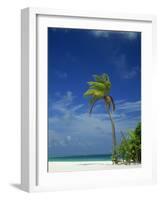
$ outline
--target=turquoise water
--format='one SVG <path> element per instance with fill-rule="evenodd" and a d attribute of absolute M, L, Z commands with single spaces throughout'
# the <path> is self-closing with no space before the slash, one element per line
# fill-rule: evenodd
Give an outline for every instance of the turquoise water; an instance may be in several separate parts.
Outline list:
<path fill-rule="evenodd" d="M 104 155 L 88 155 L 78 156 L 74 156 L 58 157 L 51 157 L 47 160 L 51 162 L 53 161 L 66 162 L 70 161 L 74 162 L 87 161 L 111 161 L 111 159 L 112 155 L 110 154 L 106 155 L 108 154 Z"/>

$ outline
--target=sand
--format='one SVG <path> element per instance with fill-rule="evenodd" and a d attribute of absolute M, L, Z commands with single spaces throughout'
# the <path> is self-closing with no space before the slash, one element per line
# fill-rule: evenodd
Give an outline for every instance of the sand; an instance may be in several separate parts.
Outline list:
<path fill-rule="evenodd" d="M 122 165 L 114 165 L 113 166 L 112 161 L 97 161 L 79 162 L 59 162 L 53 161 L 55 162 L 49 162 L 48 165 L 48 172 L 57 172 L 74 171 L 79 171 L 96 170 L 102 170 L 124 168 L 132 168 L 141 167 L 141 164 Z"/>

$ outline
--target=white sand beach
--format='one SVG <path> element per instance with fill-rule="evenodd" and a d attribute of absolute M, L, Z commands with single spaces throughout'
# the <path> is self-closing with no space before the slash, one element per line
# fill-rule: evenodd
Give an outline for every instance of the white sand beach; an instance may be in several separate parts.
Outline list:
<path fill-rule="evenodd" d="M 141 167 L 141 164 L 122 165 L 114 165 L 113 166 L 112 161 L 97 161 L 79 162 L 59 162 L 56 161 L 52 162 L 48 162 L 48 172 L 62 172 L 79 171 L 97 170 L 102 170 L 126 168 L 136 168 Z"/>

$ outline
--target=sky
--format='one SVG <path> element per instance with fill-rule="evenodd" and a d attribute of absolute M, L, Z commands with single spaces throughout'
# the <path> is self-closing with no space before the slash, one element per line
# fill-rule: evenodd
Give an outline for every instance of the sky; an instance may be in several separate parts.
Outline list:
<path fill-rule="evenodd" d="M 112 138 L 111 125 L 103 103 L 100 101 L 95 107 L 91 116 L 88 115 L 89 109 L 88 99 L 82 95 L 88 88 L 87 82 L 92 80 L 94 74 L 98 74 L 107 73 L 112 84 L 110 94 L 114 99 L 116 106 L 116 110 L 112 115 L 115 122 L 117 142 L 119 143 L 121 138 L 121 131 L 126 134 L 128 130 L 134 129 L 141 118 L 141 32 L 112 31 L 58 28 L 48 28 L 48 153 L 49 157 L 69 156 L 80 155 L 91 155 L 110 154 L 112 149 Z"/>

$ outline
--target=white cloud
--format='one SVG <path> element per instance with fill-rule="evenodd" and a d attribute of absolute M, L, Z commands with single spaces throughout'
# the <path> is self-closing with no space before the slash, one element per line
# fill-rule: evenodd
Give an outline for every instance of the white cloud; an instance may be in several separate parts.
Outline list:
<path fill-rule="evenodd" d="M 74 97 L 73 93 L 71 91 L 67 91 L 63 98 L 63 102 L 70 103 L 73 101 Z"/>
<path fill-rule="evenodd" d="M 90 31 L 89 33 L 96 37 L 102 37 L 107 38 L 111 36 L 113 34 L 119 35 L 124 38 L 127 39 L 131 40 L 135 40 L 136 39 L 138 34 L 137 32 L 125 31 L 118 31 L 102 30 L 92 30 L 94 31 Z"/>
<path fill-rule="evenodd" d="M 130 66 L 128 62 L 127 57 L 125 54 L 120 54 L 122 55 L 116 56 L 115 57 L 113 60 L 113 62 L 118 72 L 123 79 L 130 79 L 134 78 L 137 74 L 139 70 L 139 67 L 137 66 Z"/>
<path fill-rule="evenodd" d="M 55 104 L 52 105 L 52 109 L 54 109 L 61 112 L 65 112 L 66 111 L 66 107 L 72 104 L 73 101 L 75 97 L 74 96 L 71 91 L 67 91 L 64 95 L 61 95 L 59 92 L 59 96 L 57 95 L 55 96 L 60 97 L 58 98 L 60 99 L 53 103 Z"/>
<path fill-rule="evenodd" d="M 103 37 L 108 38 L 110 34 L 110 32 L 108 31 L 98 30 L 97 30 L 90 31 L 91 34 L 96 37 Z"/>
<path fill-rule="evenodd" d="M 71 136 L 69 134 L 67 137 L 68 142 L 69 141 L 71 141 Z"/>
<path fill-rule="evenodd" d="M 127 113 L 140 111 L 141 107 L 141 101 L 138 101 L 134 102 L 125 102 L 122 104 L 118 105 L 118 109 L 126 112 Z"/>
<path fill-rule="evenodd" d="M 133 40 L 137 38 L 138 33 L 136 32 L 122 31 L 123 32 L 119 32 L 123 37 L 128 39 Z"/>
<path fill-rule="evenodd" d="M 59 98 L 58 100 L 54 102 L 53 106 L 52 104 L 52 109 L 58 111 L 62 113 L 62 114 L 73 113 L 81 109 L 84 105 L 84 104 L 73 105 L 73 103 L 75 99 L 75 97 L 71 91 L 67 91 L 64 95 L 61 95 L 60 92 L 58 96 L 56 92 L 56 95 L 55 96 Z"/>
<path fill-rule="evenodd" d="M 53 104 L 52 108 L 54 112 L 54 116 L 49 118 L 49 138 L 51 135 L 51 139 L 50 143 L 54 143 L 53 142 L 52 138 L 55 136 L 54 144 L 64 146 L 69 145 L 70 142 L 75 143 L 72 141 L 76 141 L 77 145 L 83 148 L 83 144 L 85 147 L 88 140 L 89 140 L 91 145 L 97 142 L 103 141 L 107 141 L 107 138 L 111 139 L 111 124 L 108 116 L 106 112 L 101 108 L 101 104 L 100 105 L 91 116 L 88 114 L 88 110 L 83 104 L 75 105 L 74 101 L 76 97 L 71 93 L 73 92 L 69 91 L 63 96 L 63 95 Z M 116 127 L 116 131 L 119 136 L 121 131 L 125 131 L 128 129 L 133 129 L 136 125 L 140 118 L 139 114 L 132 116 L 128 114 L 133 113 L 140 111 L 140 101 L 132 102 L 128 102 L 124 100 L 117 100 L 116 103 L 116 111 L 112 115 L 114 119 Z M 103 102 L 102 107 L 104 107 Z"/>
<path fill-rule="evenodd" d="M 71 111 L 75 112 L 76 111 L 77 111 L 83 107 L 85 106 L 82 104 L 78 104 L 80 105 L 73 106 L 71 109 Z"/>
<path fill-rule="evenodd" d="M 66 79 L 68 76 L 69 75 L 65 72 L 62 72 L 58 70 L 55 70 L 55 73 L 58 78 L 62 79 Z"/>
<path fill-rule="evenodd" d="M 123 74 L 124 79 L 131 79 L 135 77 L 138 71 L 138 68 L 137 67 L 133 67 L 131 70 L 124 72 L 124 76 Z"/>

